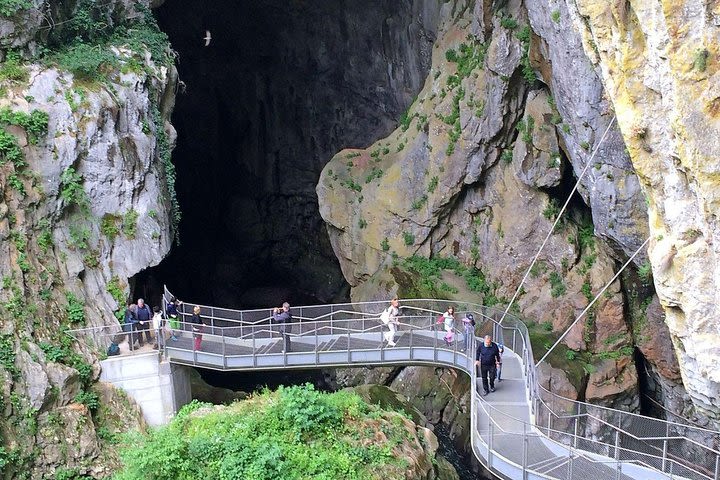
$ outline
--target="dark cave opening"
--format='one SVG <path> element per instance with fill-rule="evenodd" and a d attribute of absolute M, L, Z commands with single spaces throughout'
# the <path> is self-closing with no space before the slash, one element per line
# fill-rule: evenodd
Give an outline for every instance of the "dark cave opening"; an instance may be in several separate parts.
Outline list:
<path fill-rule="evenodd" d="M 178 135 L 173 157 L 177 170 L 177 192 L 183 216 L 180 226 L 180 242 L 159 266 L 143 271 L 134 278 L 134 295 L 157 300 L 164 283 L 179 297 L 194 302 L 240 308 L 263 307 L 285 299 L 294 304 L 345 301 L 350 294 L 318 210 L 315 187 L 324 164 L 343 147 L 363 147 L 391 132 L 426 80 L 442 5 L 430 0 L 420 2 L 383 0 L 325 2 L 321 0 L 297 1 L 266 0 L 250 2 L 192 0 L 187 2 L 166 2 L 154 12 L 162 30 L 167 33 L 178 56 L 180 84 L 172 120 Z M 211 42 L 205 47 L 205 31 L 210 32 Z"/>

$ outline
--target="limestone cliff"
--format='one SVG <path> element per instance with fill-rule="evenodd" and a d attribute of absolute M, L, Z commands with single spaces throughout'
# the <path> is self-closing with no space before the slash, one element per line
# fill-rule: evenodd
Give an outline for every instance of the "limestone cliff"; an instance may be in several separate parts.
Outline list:
<path fill-rule="evenodd" d="M 143 424 L 137 408 L 111 386 L 96 383 L 99 372 L 98 361 L 105 349 L 90 342 L 76 343 L 66 330 L 104 325 L 117 321 L 112 313 L 121 314 L 129 291 L 128 280 L 139 271 L 160 261 L 173 243 L 171 212 L 173 205 L 168 184 L 173 175 L 169 157 L 174 131 L 167 121 L 172 107 L 175 73 L 168 56 L 156 56 L 129 35 L 123 42 L 119 33 L 109 42 L 92 47 L 99 57 L 97 72 L 82 68 L 94 59 L 80 46 L 57 46 L 57 54 L 32 55 L 44 38 L 32 20 L 47 13 L 48 4 L 22 10 L 0 22 L 3 48 L 9 46 L 0 65 L 0 275 L 3 284 L 0 290 L 0 382 L 3 400 L 0 410 L 0 460 L 4 478 L 39 478 L 59 472 L 105 476 L 116 457 L 112 445 L 118 432 Z M 120 1 L 109 12 L 110 19 L 119 23 L 133 9 Z M 63 9 L 58 10 L 55 19 L 61 22 Z M 138 20 L 137 28 L 152 28 Z"/>
<path fill-rule="evenodd" d="M 395 132 L 366 149 L 350 149 L 339 153 L 326 165 L 317 188 L 321 212 L 328 224 L 332 243 L 355 300 L 380 299 L 395 294 L 467 299 L 492 305 L 509 301 L 556 217 L 575 179 L 590 160 L 594 145 L 613 119 L 609 103 L 603 99 L 601 83 L 584 56 L 570 60 L 562 73 L 554 75 L 550 64 L 558 42 L 546 43 L 530 29 L 537 11 L 529 11 L 519 2 L 510 2 L 498 11 L 478 3 L 450 2 L 445 4 L 430 76 Z M 517 311 L 534 322 L 531 326 L 536 353 L 541 355 L 615 273 L 617 260 L 633 253 L 643 242 L 647 225 L 638 184 L 617 129 L 611 129 L 581 183 L 581 193 L 551 237 L 522 290 Z M 566 371 L 576 397 L 636 410 L 640 406 L 630 326 L 625 317 L 627 305 L 621 282 L 615 282 L 590 314 L 573 329 L 550 363 Z M 578 93 L 572 92 L 573 72 L 587 80 Z M 537 80 L 534 66 L 543 75 Z"/>
<path fill-rule="evenodd" d="M 720 337 L 718 333 L 718 232 L 718 159 L 720 155 L 720 110 L 718 56 L 720 45 L 720 6 L 715 2 L 692 1 L 630 2 L 597 2 L 584 0 L 568 3 L 568 13 L 576 29 L 583 34 L 583 46 L 588 56 L 600 72 L 647 200 L 651 240 L 649 251 L 655 283 L 678 359 L 683 382 L 695 405 L 718 420 L 720 382 Z"/>

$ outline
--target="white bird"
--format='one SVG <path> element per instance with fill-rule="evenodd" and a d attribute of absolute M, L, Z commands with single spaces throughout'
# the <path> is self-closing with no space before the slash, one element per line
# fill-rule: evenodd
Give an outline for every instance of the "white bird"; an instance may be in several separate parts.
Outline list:
<path fill-rule="evenodd" d="M 206 47 L 209 46 L 211 39 L 211 34 L 209 30 L 206 30 L 206 34 L 204 38 Z"/>

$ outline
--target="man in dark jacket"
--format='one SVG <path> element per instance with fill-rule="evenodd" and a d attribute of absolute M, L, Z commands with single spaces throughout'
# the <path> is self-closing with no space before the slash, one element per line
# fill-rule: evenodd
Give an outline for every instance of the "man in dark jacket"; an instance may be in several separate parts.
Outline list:
<path fill-rule="evenodd" d="M 284 346 L 283 353 L 290 352 L 291 350 L 291 345 L 289 335 L 291 329 L 291 325 L 287 325 L 292 322 L 292 317 L 289 311 L 290 306 L 288 302 L 284 302 L 282 308 L 274 308 L 273 313 L 274 322 L 279 324 L 278 330 L 283 337 Z"/>
<path fill-rule="evenodd" d="M 497 344 L 493 342 L 491 335 L 485 335 L 484 342 L 479 345 L 476 354 L 476 360 L 475 365 L 480 366 L 484 395 L 495 391 L 494 382 L 496 375 L 496 368 L 500 362 L 500 353 Z M 489 381 L 489 390 L 488 387 L 488 379 Z"/>
<path fill-rule="evenodd" d="M 150 325 L 153 314 L 149 306 L 145 304 L 144 300 L 140 298 L 137 303 L 136 313 L 136 317 L 139 324 L 138 331 L 139 329 L 138 338 L 140 347 L 144 346 L 143 337 L 143 331 L 144 331 L 147 342 L 151 344 Z"/>

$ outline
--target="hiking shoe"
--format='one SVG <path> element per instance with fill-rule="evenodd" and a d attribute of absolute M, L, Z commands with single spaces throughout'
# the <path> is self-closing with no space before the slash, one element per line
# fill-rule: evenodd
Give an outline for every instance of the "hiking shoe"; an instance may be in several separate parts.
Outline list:
<path fill-rule="evenodd" d="M 495 392 L 496 389 L 493 387 L 491 387 L 490 390 L 491 392 Z"/>
<path fill-rule="evenodd" d="M 158 345 L 154 345 L 153 348 L 153 350 L 158 350 L 159 346 L 158 348 Z"/>
<path fill-rule="evenodd" d="M 396 346 L 396 343 L 394 342 L 388 342 L 388 346 Z"/>
<path fill-rule="evenodd" d="M 176 336 L 171 336 L 171 341 L 177 342 L 178 340 Z"/>
<path fill-rule="evenodd" d="M 499 379 L 496 381 L 501 382 L 502 382 L 502 379 Z"/>
<path fill-rule="evenodd" d="M 482 395 L 485 396 L 486 396 L 490 393 L 486 390 L 485 389 Z"/>

